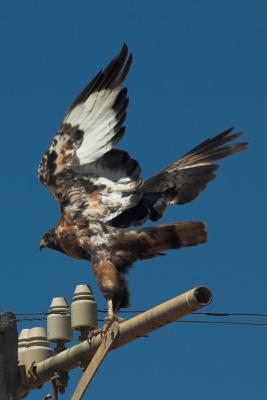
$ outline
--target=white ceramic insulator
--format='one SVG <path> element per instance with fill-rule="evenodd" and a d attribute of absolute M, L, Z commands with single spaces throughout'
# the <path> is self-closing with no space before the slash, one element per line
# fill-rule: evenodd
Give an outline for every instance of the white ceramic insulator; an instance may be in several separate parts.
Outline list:
<path fill-rule="evenodd" d="M 50 306 L 49 313 L 47 320 L 47 338 L 49 342 L 59 343 L 71 342 L 73 334 L 71 327 L 71 316 L 67 301 L 64 297 L 54 297 Z"/>
<path fill-rule="evenodd" d="M 24 363 L 28 366 L 33 362 L 38 363 L 48 358 L 53 355 L 53 350 L 49 347 L 49 343 L 48 343 L 45 329 L 41 327 L 35 327 L 30 329 L 28 337 L 28 345 L 27 350 L 24 355 Z"/>
<path fill-rule="evenodd" d="M 73 302 L 71 306 L 71 324 L 72 328 L 76 330 L 80 330 L 85 328 L 89 330 L 93 330 L 93 329 L 97 328 L 98 324 L 97 315 L 97 306 L 91 287 L 85 284 L 77 286 L 74 293 Z"/>

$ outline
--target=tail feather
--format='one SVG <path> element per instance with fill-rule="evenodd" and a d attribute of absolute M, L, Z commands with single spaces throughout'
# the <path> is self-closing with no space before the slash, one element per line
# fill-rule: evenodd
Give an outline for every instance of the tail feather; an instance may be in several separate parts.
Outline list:
<path fill-rule="evenodd" d="M 121 308 L 129 306 L 129 289 L 124 275 L 135 261 L 154 257 L 159 255 L 163 255 L 162 251 L 205 243 L 207 239 L 206 225 L 202 222 L 177 222 L 179 223 L 161 225 L 156 227 L 146 228 L 138 230 L 124 231 L 120 230 L 113 236 L 111 236 L 111 246 L 112 252 L 110 260 L 116 271 L 116 276 L 115 283 L 112 287 L 112 290 L 109 286 L 107 291 L 103 286 L 102 282 L 100 282 L 100 287 L 105 297 L 111 297 L 112 299 L 114 310 L 118 311 Z M 103 279 L 103 268 L 100 271 Z M 93 263 L 96 271 L 96 263 Z"/>
<path fill-rule="evenodd" d="M 170 224 L 160 225 L 156 227 L 146 228 L 138 230 L 124 231 L 112 239 L 112 247 L 113 251 L 112 262 L 120 272 L 126 272 L 134 261 L 151 258 L 160 255 L 167 250 L 196 245 L 207 242 L 207 233 L 205 223 L 196 221 L 198 222 L 181 222 Z"/>

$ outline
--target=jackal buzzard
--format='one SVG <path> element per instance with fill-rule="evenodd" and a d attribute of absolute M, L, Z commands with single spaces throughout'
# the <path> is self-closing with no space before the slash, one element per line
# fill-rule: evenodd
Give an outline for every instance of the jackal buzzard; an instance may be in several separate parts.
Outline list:
<path fill-rule="evenodd" d="M 229 129 L 211 139 L 206 140 L 192 150 L 145 182 L 141 178 L 141 167 L 127 152 L 113 148 L 125 134 L 124 124 L 128 105 L 127 89 L 122 86 L 132 64 L 132 54 L 128 55 L 127 45 L 123 45 L 119 55 L 86 86 L 73 103 L 58 130 L 48 150 L 42 158 L 39 168 L 39 178 L 59 202 L 62 216 L 58 224 L 44 235 L 39 247 L 49 247 L 75 258 L 91 261 L 96 279 L 100 289 L 108 302 L 109 317 L 118 309 L 129 305 L 129 294 L 125 276 L 130 266 L 137 260 L 145 259 L 159 255 L 166 250 L 199 244 L 208 241 L 204 222 L 181 222 L 140 229 L 128 228 L 132 225 L 141 225 L 147 220 L 157 221 L 163 214 L 167 205 L 188 203 L 195 199 L 199 194 L 214 177 L 218 166 L 215 161 L 246 149 L 247 143 L 228 144 L 242 135 Z"/>

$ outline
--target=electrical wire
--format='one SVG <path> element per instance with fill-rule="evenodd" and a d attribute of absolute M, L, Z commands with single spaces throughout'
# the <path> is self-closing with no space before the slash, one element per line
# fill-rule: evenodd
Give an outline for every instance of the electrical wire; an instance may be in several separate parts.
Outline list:
<path fill-rule="evenodd" d="M 214 324 L 233 325 L 248 326 L 267 327 L 267 323 L 257 323 L 253 322 L 235 321 L 214 321 L 196 320 L 178 320 L 174 322 L 177 323 L 183 323 L 202 324 Z"/>
<path fill-rule="evenodd" d="M 250 316 L 263 317 L 267 317 L 267 313 L 251 312 L 194 312 L 191 314 L 196 315 L 216 316 L 220 317 L 231 316 Z M 49 312 L 34 312 L 30 313 L 15 313 L 16 316 L 47 316 L 51 313 Z M 148 311 L 146 310 L 120 310 L 120 312 L 118 313 L 125 314 L 137 314 L 142 313 Z M 64 315 L 69 313 L 66 311 L 61 311 L 63 312 L 57 311 L 58 312 L 53 311 L 53 313 L 63 314 Z M 99 308 L 98 313 L 107 313 L 107 309 L 100 309 Z"/>
<path fill-rule="evenodd" d="M 197 315 L 214 316 L 218 317 L 237 316 L 250 316 L 263 317 L 267 317 L 267 313 L 251 312 L 200 312 L 196 311 L 198 312 L 192 312 L 192 315 Z M 30 312 L 26 313 L 13 313 L 17 316 L 47 316 L 52 313 L 50 312 L 34 312 L 28 313 Z M 119 314 L 137 314 L 142 313 L 148 311 L 146 310 L 120 310 Z M 53 311 L 53 315 L 54 313 L 65 315 L 69 313 L 68 311 Z M 107 313 L 107 309 L 100 309 L 99 308 L 98 313 Z"/>
<path fill-rule="evenodd" d="M 248 326 L 267 327 L 267 322 L 241 321 L 235 320 L 231 321 L 225 320 L 217 321 L 219 320 L 198 320 L 192 319 L 190 320 L 179 320 L 175 321 L 176 323 L 195 324 L 212 324 L 231 325 Z M 254 317 L 267 318 L 267 313 L 253 312 L 194 312 L 190 315 L 199 315 L 207 317 L 212 317 L 223 318 L 231 316 L 240 317 Z M 45 321 L 51 312 L 33 312 L 31 313 L 14 313 L 15 317 L 12 321 L 18 322 L 31 321 Z M 119 312 L 122 314 L 139 314 L 144 312 L 147 310 L 123 310 Z M 69 311 L 58 311 L 57 314 L 64 315 L 69 315 Z M 98 312 L 107 314 L 107 310 L 103 309 L 99 309 Z M 103 319 L 99 319 L 99 321 L 103 321 Z M 0 320 L 3 321 L 3 318 Z M 10 321 L 10 319 L 7 320 Z"/>
<path fill-rule="evenodd" d="M 197 315 L 215 316 L 221 317 L 228 316 L 250 316 L 263 317 L 267 317 L 267 314 L 265 313 L 249 313 L 239 312 L 223 313 L 205 312 L 195 312 L 192 314 Z"/>
<path fill-rule="evenodd" d="M 179 320 L 175 321 L 176 323 L 193 324 L 208 324 L 233 325 L 246 326 L 263 327 L 267 327 L 267 322 L 242 321 L 234 320 L 220 320 L 222 321 L 214 320 L 200 320 L 192 319 L 190 320 Z M 240 317 L 258 317 L 262 318 L 267 317 L 267 313 L 251 312 L 194 312 L 190 315 L 199 315 L 207 317 L 212 317 L 223 318 L 231 316 Z M 30 313 L 19 313 L 13 314 L 17 317 L 11 321 L 17 322 L 32 321 L 45 321 L 50 313 L 48 312 L 34 312 Z M 147 310 L 123 310 L 119 312 L 122 314 L 139 314 L 144 312 Z M 58 310 L 57 314 L 64 315 L 69 315 L 69 312 L 65 311 L 59 312 Z M 107 310 L 99 309 L 98 312 L 106 314 Z M 99 319 L 99 321 L 103 322 L 103 319 Z M 1 320 L 3 321 L 3 317 Z"/>
<path fill-rule="evenodd" d="M 240 317 L 248 316 L 263 317 L 267 318 L 267 313 L 262 313 L 256 312 L 258 313 L 248 312 L 249 313 L 241 312 L 192 312 L 192 315 L 200 315 L 220 317 L 237 316 L 242 316 Z M 118 313 L 127 314 L 138 314 L 144 312 L 148 310 L 122 310 Z M 98 310 L 99 313 L 105 313 L 108 311 L 106 310 Z"/>

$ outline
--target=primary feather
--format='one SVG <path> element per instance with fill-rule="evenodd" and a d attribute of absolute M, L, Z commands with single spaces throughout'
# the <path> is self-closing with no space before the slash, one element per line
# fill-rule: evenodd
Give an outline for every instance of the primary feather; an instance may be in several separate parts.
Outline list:
<path fill-rule="evenodd" d="M 143 229 L 124 229 L 132 225 L 140 225 L 149 219 L 155 221 L 162 216 L 166 207 L 173 204 L 183 204 L 194 200 L 213 178 L 218 167 L 217 160 L 246 149 L 247 143 L 228 144 L 239 137 L 243 133 L 232 133 L 233 129 L 227 130 L 211 139 L 206 140 L 192 150 L 145 182 L 141 178 L 141 169 L 139 163 L 123 150 L 113 149 L 125 133 L 124 123 L 129 102 L 126 89 L 123 84 L 132 63 L 132 57 L 125 43 L 119 54 L 104 70 L 99 72 L 74 101 L 57 132 L 49 148 L 41 160 L 38 172 L 40 181 L 46 186 L 59 202 L 62 215 L 60 222 L 43 237 L 40 247 L 49 247 L 78 259 L 91 260 L 98 285 L 107 299 L 112 299 L 114 308 L 118 309 L 129 305 L 129 294 L 125 276 L 129 268 L 136 260 L 154 257 L 169 249 L 193 245 L 206 242 L 207 238 L 205 225 L 201 222 L 178 223 Z"/>

